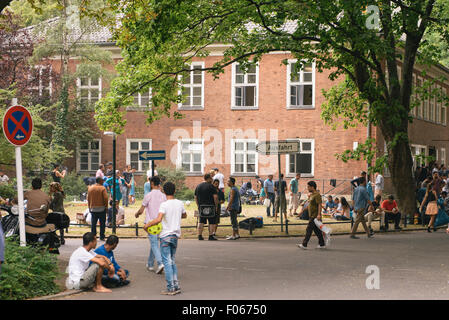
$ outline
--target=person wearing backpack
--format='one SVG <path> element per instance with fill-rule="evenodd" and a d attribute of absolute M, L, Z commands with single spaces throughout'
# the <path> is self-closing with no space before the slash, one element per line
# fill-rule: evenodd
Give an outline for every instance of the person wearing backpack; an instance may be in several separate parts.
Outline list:
<path fill-rule="evenodd" d="M 237 216 L 241 211 L 241 206 L 239 189 L 235 185 L 235 178 L 230 177 L 228 181 L 228 185 L 231 189 L 229 195 L 228 202 L 227 211 L 230 212 L 231 221 L 233 232 L 232 236 L 229 236 L 225 239 L 230 240 L 235 240 L 240 238 L 238 225 Z"/>

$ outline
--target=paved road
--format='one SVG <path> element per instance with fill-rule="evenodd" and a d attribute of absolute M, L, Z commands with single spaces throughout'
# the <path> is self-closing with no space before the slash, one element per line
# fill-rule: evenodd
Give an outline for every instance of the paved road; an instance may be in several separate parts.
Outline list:
<path fill-rule="evenodd" d="M 436 233 L 429 233 L 421 231 L 383 234 L 376 234 L 375 239 L 368 239 L 362 235 L 360 240 L 350 239 L 346 236 L 334 236 L 330 248 L 326 250 L 311 249 L 304 251 L 296 246 L 300 238 L 264 239 L 241 239 L 237 241 L 215 241 L 181 240 L 177 251 L 177 263 L 179 270 L 179 280 L 184 293 L 174 296 L 161 296 L 160 292 L 165 286 L 165 276 L 148 272 L 145 268 L 149 244 L 146 240 L 121 240 L 116 251 L 116 257 L 120 264 L 130 270 L 132 282 L 129 286 L 113 290 L 111 294 L 98 294 L 90 291 L 62 298 L 66 299 L 115 299 L 119 300 L 134 299 L 190 299 L 195 300 L 210 299 L 214 300 L 235 299 L 386 299 L 449 299 L 448 235 L 441 229 Z M 367 290 L 365 281 L 370 275 L 365 272 L 368 265 L 375 265 L 379 267 L 380 275 L 380 290 Z M 72 251 L 81 243 L 81 239 L 69 239 L 61 249 L 61 258 L 68 260 Z M 318 243 L 314 235 L 308 248 L 315 248 Z"/>

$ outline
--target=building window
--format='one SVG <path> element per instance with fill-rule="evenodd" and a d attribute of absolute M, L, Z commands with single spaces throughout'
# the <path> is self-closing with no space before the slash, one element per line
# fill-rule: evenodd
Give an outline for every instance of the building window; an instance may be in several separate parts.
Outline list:
<path fill-rule="evenodd" d="M 429 110 L 429 98 L 422 97 L 421 99 L 423 100 L 423 118 L 424 120 L 428 120 L 430 119 Z"/>
<path fill-rule="evenodd" d="M 417 86 L 417 79 L 415 74 L 413 74 L 412 79 L 412 92 L 411 96 L 410 105 L 413 106 L 416 101 L 416 95 L 415 90 Z M 412 109 L 411 107 L 410 114 L 411 116 L 416 117 L 417 115 L 417 107 L 413 107 Z"/>
<path fill-rule="evenodd" d="M 150 108 L 152 94 L 152 90 L 151 88 L 149 89 L 141 92 L 137 92 L 133 94 L 134 100 L 132 105 L 128 107 L 127 106 L 127 110 L 139 110 L 147 108 Z"/>
<path fill-rule="evenodd" d="M 78 142 L 77 151 L 78 149 L 77 156 L 78 171 L 94 171 L 98 170 L 101 159 L 100 160 L 101 148 L 101 140 L 96 139 L 91 141 L 84 141 Z"/>
<path fill-rule="evenodd" d="M 423 99 L 417 92 L 416 94 L 416 98 L 418 101 L 417 112 L 417 116 L 419 119 L 423 119 L 423 108 L 424 104 Z M 421 88 L 423 83 L 422 80 L 422 78 L 418 77 L 417 76 L 417 81 L 416 88 Z"/>
<path fill-rule="evenodd" d="M 240 140 L 235 139 L 231 143 L 232 148 L 231 151 L 231 174 L 256 174 L 258 169 L 258 154 L 256 150 L 257 140 L 252 139 Z"/>
<path fill-rule="evenodd" d="M 440 157 L 440 164 L 441 164 L 445 166 L 446 164 L 446 150 L 445 148 L 441 148 Z"/>
<path fill-rule="evenodd" d="M 85 107 L 87 106 L 91 106 L 97 102 L 101 97 L 101 77 L 81 77 L 77 79 L 78 94 L 80 101 L 81 105 Z"/>
<path fill-rule="evenodd" d="M 432 92 L 434 88 L 432 85 L 429 89 L 429 94 L 430 94 L 428 99 L 429 101 L 429 120 L 433 122 L 437 122 L 435 108 L 435 98 L 431 96 Z"/>
<path fill-rule="evenodd" d="M 297 173 L 301 173 L 302 177 L 314 177 L 314 139 L 299 139 L 300 143 L 300 153 L 296 154 L 290 154 L 286 155 L 287 162 L 286 160 L 287 176 L 293 176 Z"/>
<path fill-rule="evenodd" d="M 287 67 L 287 108 L 291 109 L 300 108 L 314 108 L 315 80 L 315 63 L 303 63 L 301 69 L 296 69 L 300 67 L 296 60 L 289 60 Z"/>
<path fill-rule="evenodd" d="M 152 149 L 152 139 L 126 139 L 126 163 L 130 165 L 134 169 L 139 172 L 145 172 L 151 169 L 151 160 L 143 161 L 139 160 L 139 151 L 148 151 Z"/>
<path fill-rule="evenodd" d="M 416 159 L 416 156 L 426 156 L 427 154 L 426 150 L 427 150 L 426 146 L 418 145 L 411 144 L 410 147 L 411 147 L 411 151 L 413 162 L 413 166 L 414 170 L 419 166 L 423 163 L 422 162 L 420 159 Z"/>
<path fill-rule="evenodd" d="M 200 140 L 178 140 L 178 167 L 182 170 L 187 173 L 196 174 L 202 174 L 204 165 L 203 157 L 204 151 L 204 141 Z"/>
<path fill-rule="evenodd" d="M 177 105 L 179 108 L 186 109 L 204 109 L 204 71 L 200 70 L 204 68 L 204 62 L 193 62 L 191 65 L 191 71 L 182 77 L 182 90 L 183 102 Z"/>
<path fill-rule="evenodd" d="M 31 95 L 34 96 L 44 97 L 46 98 L 51 97 L 52 91 L 51 74 L 52 70 L 51 66 L 37 65 L 31 70 L 31 74 L 29 78 Z"/>
<path fill-rule="evenodd" d="M 259 69 L 258 65 L 250 65 L 246 73 L 242 71 L 240 64 L 234 62 L 232 69 L 232 104 L 231 108 L 236 109 L 258 109 L 258 77 Z"/>

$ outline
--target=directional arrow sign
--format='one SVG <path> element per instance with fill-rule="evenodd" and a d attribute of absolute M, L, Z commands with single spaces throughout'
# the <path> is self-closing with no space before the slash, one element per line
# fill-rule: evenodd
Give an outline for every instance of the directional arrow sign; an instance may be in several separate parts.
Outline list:
<path fill-rule="evenodd" d="M 164 160 L 166 159 L 166 155 L 165 150 L 160 150 L 158 151 L 139 151 L 139 160 L 143 161 L 154 160 Z"/>
<path fill-rule="evenodd" d="M 282 140 L 278 141 L 266 141 L 259 143 L 256 147 L 256 149 L 259 153 L 267 155 L 287 154 L 294 153 L 298 153 L 300 152 L 300 148 L 299 141 L 289 141 Z"/>

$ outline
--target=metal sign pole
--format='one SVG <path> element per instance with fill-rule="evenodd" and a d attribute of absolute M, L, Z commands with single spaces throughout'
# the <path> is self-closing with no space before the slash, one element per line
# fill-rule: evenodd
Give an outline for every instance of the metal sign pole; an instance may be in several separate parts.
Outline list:
<path fill-rule="evenodd" d="M 26 239 L 25 224 L 24 201 L 23 185 L 22 172 L 22 166 L 21 147 L 15 147 L 16 162 L 16 166 L 17 188 L 18 195 L 19 215 L 19 219 L 20 241 L 20 246 L 26 246 Z"/>
<path fill-rule="evenodd" d="M 278 198 L 279 204 L 280 218 L 281 228 L 281 232 L 283 232 L 283 215 L 282 211 L 283 207 L 282 202 L 282 187 L 281 168 L 281 156 L 279 152 L 278 155 L 278 162 L 279 180 L 278 190 L 279 194 Z"/>

